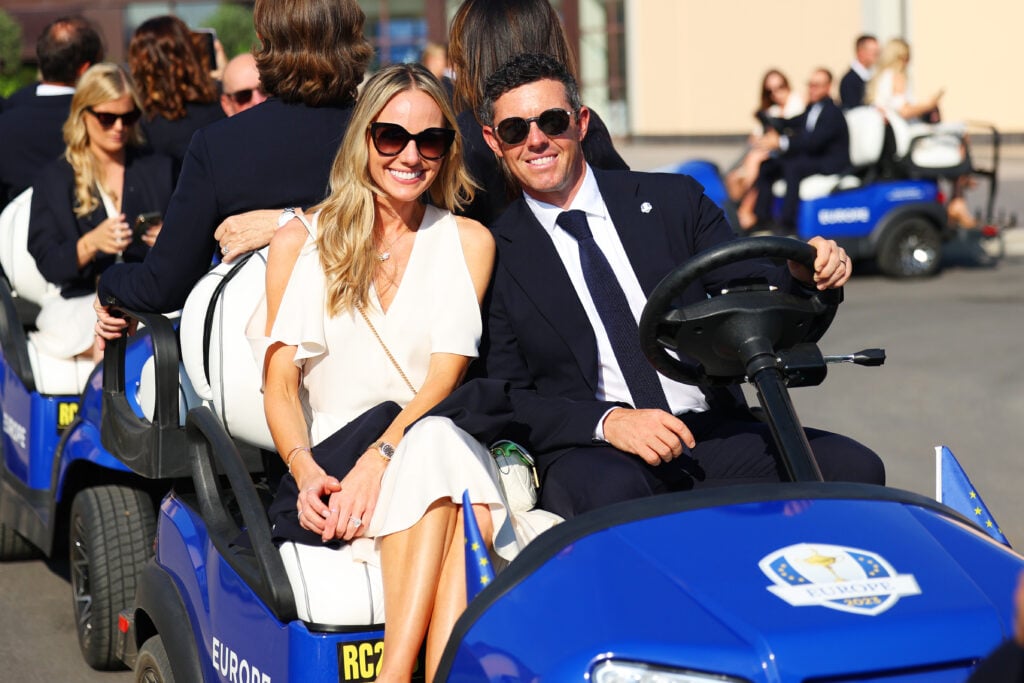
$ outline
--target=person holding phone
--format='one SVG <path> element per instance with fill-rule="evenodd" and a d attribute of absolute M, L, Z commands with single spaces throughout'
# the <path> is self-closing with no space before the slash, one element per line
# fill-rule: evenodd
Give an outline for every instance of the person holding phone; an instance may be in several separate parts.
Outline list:
<path fill-rule="evenodd" d="M 118 65 L 101 63 L 86 70 L 72 99 L 69 118 L 62 129 L 66 146 L 64 156 L 43 169 L 34 185 L 30 214 L 28 247 L 42 275 L 60 290 L 43 303 L 32 338 L 39 351 L 55 357 L 67 358 L 92 351 L 94 314 L 91 304 L 100 273 L 117 261 L 142 261 L 159 234 L 160 221 L 173 189 L 172 160 L 162 155 L 143 155 L 138 151 L 143 141 L 138 124 L 143 112 L 141 100 L 128 74 Z"/>
<path fill-rule="evenodd" d="M 186 24 L 176 17 L 168 15 L 148 19 L 137 28 L 129 46 L 128 62 L 134 79 L 140 91 L 146 114 L 141 125 L 149 146 L 155 151 L 172 157 L 180 168 L 193 133 L 208 124 L 224 118 L 219 102 L 216 84 L 206 65 L 206 58 Z"/>

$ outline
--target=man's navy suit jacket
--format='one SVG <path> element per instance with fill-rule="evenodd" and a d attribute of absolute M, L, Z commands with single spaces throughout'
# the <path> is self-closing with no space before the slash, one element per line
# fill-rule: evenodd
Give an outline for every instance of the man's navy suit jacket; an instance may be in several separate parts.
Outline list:
<path fill-rule="evenodd" d="M 65 150 L 62 128 L 69 114 L 72 95 L 37 96 L 34 84 L 16 92 L 7 102 L 0 119 L 0 207 L 32 185 L 40 170 L 61 156 Z"/>
<path fill-rule="evenodd" d="M 309 207 L 326 197 L 331 167 L 352 112 L 349 106 L 309 107 L 303 104 L 287 104 L 273 97 L 257 106 L 197 131 L 192 139 L 158 239 L 142 264 L 119 264 L 107 270 L 100 279 L 99 294 L 105 304 L 119 304 L 132 310 L 166 312 L 180 309 L 195 283 L 208 271 L 216 246 L 214 231 L 226 217 L 251 210 L 296 206 Z"/>
<path fill-rule="evenodd" d="M 830 174 L 844 172 L 849 166 L 849 131 L 844 114 L 834 101 L 826 97 L 822 102 L 822 108 L 812 132 L 806 130 L 808 115 L 814 105 L 810 105 L 804 113 L 787 121 L 786 126 L 789 133 L 789 148 L 780 156 L 784 164 L 787 159 L 799 158 L 807 161 L 814 167 L 807 175 L 815 173 Z"/>
<path fill-rule="evenodd" d="M 851 109 L 863 105 L 866 93 L 866 83 L 856 71 L 850 69 L 841 79 L 839 91 L 840 97 L 840 102 L 843 110 Z"/>
<path fill-rule="evenodd" d="M 595 334 L 552 241 L 522 198 L 517 199 L 493 226 L 498 255 L 485 313 L 486 332 L 482 352 L 487 376 L 511 381 L 517 423 L 511 434 L 537 456 L 541 470 L 569 447 L 592 445 L 595 428 L 606 411 L 619 404 L 597 400 L 598 362 Z M 645 294 L 649 296 L 664 276 L 696 254 L 736 237 L 720 210 L 703 192 L 703 188 L 689 176 L 612 171 L 593 171 L 611 218 Z M 794 286 L 787 269 L 762 261 L 750 261 L 712 272 L 685 292 L 681 302 L 690 303 L 705 297 L 707 291 L 718 291 L 729 280 L 761 276 L 790 290 Z M 713 408 L 735 408 L 742 404 L 738 392 L 719 391 L 707 396 Z"/>

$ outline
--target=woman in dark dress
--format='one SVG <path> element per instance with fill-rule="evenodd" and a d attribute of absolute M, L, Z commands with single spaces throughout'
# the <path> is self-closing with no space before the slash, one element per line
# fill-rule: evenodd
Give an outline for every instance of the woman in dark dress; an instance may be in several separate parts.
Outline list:
<path fill-rule="evenodd" d="M 547 0 L 463 0 L 450 25 L 449 59 L 455 74 L 455 103 L 460 131 L 465 142 L 465 161 L 467 168 L 481 189 L 471 204 L 462 211 L 465 215 L 488 225 L 500 215 L 518 191 L 513 182 L 483 140 L 482 130 L 475 113 L 483 99 L 484 82 L 489 75 L 516 55 L 524 53 L 543 53 L 558 59 L 578 78 L 575 56 L 570 48 L 559 17 Z M 589 131 L 583 142 L 584 158 L 595 168 L 628 170 L 628 166 L 615 149 L 607 127 L 591 108 Z"/>
<path fill-rule="evenodd" d="M 142 113 L 141 101 L 128 75 L 117 65 L 105 63 L 92 66 L 79 81 L 63 131 L 66 146 L 65 155 L 42 170 L 33 187 L 28 242 L 28 248 L 43 276 L 60 290 L 43 301 L 33 339 L 37 349 L 56 357 L 72 357 L 92 350 L 94 313 L 91 306 L 97 279 L 104 270 L 117 261 L 142 261 L 159 232 L 159 219 L 151 215 L 134 230 L 140 216 L 147 214 L 163 215 L 173 189 L 172 160 L 160 155 L 141 156 L 138 151 L 143 140 L 137 125 Z"/>
<path fill-rule="evenodd" d="M 147 116 L 142 121 L 142 130 L 150 147 L 155 151 L 173 157 L 179 169 L 193 134 L 196 130 L 225 117 L 219 103 L 216 84 L 210 75 L 210 70 L 184 22 L 173 16 L 160 16 L 148 20 L 138 27 L 129 46 L 129 66 L 140 91 Z"/>

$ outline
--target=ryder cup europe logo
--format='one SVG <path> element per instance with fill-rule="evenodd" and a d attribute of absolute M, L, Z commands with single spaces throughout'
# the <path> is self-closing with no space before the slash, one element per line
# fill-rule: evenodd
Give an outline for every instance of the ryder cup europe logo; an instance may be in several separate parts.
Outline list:
<path fill-rule="evenodd" d="M 920 594 L 921 590 L 912 574 L 900 574 L 881 555 L 860 549 L 824 544 L 800 543 L 780 549 L 764 557 L 759 563 L 760 570 L 775 583 L 767 589 L 792 606 L 820 606 L 856 614 L 874 616 L 892 608 L 901 597 Z"/>

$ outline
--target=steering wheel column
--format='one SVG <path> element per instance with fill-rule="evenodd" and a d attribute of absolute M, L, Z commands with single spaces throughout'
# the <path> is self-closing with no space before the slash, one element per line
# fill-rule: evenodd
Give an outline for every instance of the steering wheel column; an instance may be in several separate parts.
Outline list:
<path fill-rule="evenodd" d="M 817 250 L 803 242 L 787 238 L 769 237 L 730 241 L 699 254 L 665 277 L 651 294 L 640 321 L 641 348 L 658 371 L 675 381 L 704 386 L 740 383 L 748 379 L 756 388 L 781 456 L 780 467 L 791 481 L 822 481 L 821 473 L 789 396 L 788 387 L 819 384 L 825 376 L 825 362 L 815 343 L 829 326 L 842 299 L 842 289 L 809 292 L 807 297 L 776 289 L 765 283 L 745 283 L 715 296 L 674 309 L 673 301 L 709 271 L 740 261 L 770 257 L 790 259 L 812 269 Z"/>

